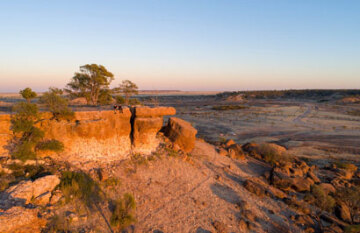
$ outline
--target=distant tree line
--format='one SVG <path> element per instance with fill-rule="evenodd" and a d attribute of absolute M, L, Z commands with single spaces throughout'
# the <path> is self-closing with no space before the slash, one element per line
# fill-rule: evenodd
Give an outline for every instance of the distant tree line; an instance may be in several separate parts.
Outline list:
<path fill-rule="evenodd" d="M 360 89 L 304 89 L 302 90 L 281 90 L 247 91 L 225 92 L 217 94 L 217 97 L 222 98 L 226 98 L 231 96 L 242 95 L 244 99 L 281 99 L 279 98 L 287 99 L 291 98 L 295 99 L 318 99 L 332 97 L 336 98 L 340 98 L 348 96 L 353 96 L 360 95 Z"/>

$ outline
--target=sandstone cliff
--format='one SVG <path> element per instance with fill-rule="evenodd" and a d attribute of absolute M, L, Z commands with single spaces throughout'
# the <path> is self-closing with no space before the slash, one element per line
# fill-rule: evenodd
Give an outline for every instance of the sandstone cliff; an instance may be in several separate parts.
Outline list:
<path fill-rule="evenodd" d="M 73 120 L 69 121 L 63 120 L 59 121 L 51 120 L 51 114 L 47 113 L 42 114 L 42 121 L 38 123 L 39 127 L 45 131 L 45 139 L 56 139 L 64 143 L 65 147 L 65 151 L 61 154 L 61 158 L 71 161 L 84 160 L 96 160 L 107 161 L 120 160 L 126 158 L 130 152 L 150 153 L 156 149 L 159 144 L 156 135 L 163 125 L 163 115 L 175 115 L 176 109 L 169 107 L 159 107 L 155 108 L 143 107 L 135 107 L 130 110 L 129 108 L 124 108 L 122 113 L 118 112 L 116 114 L 112 111 L 93 111 L 75 112 L 75 116 Z M 9 153 L 8 148 L 12 133 L 10 129 L 10 115 L 0 115 L 0 155 L 4 156 Z"/>

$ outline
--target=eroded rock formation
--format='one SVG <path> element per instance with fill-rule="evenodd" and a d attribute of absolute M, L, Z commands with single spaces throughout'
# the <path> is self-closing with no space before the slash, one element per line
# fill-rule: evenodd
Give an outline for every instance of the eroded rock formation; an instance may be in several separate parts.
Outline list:
<path fill-rule="evenodd" d="M 165 129 L 165 134 L 173 143 L 177 145 L 183 150 L 186 152 L 189 152 L 193 150 L 195 143 L 195 142 L 197 131 L 190 123 L 183 120 L 179 118 L 173 117 L 171 117 Z"/>
<path fill-rule="evenodd" d="M 42 114 L 42 121 L 38 123 L 40 128 L 45 131 L 45 139 L 56 139 L 64 143 L 65 151 L 61 154 L 61 158 L 71 161 L 85 160 L 106 161 L 120 160 L 125 158 L 132 152 L 136 152 L 145 154 L 150 153 L 158 147 L 159 141 L 155 135 L 163 128 L 163 115 L 174 115 L 177 111 L 171 107 L 159 107 L 155 108 L 145 107 L 135 107 L 130 110 L 129 108 L 124 108 L 122 113 L 118 112 L 116 114 L 112 111 L 93 111 L 75 112 L 75 117 L 72 121 L 63 120 L 59 121 L 51 119 L 51 114 L 47 113 Z M 0 155 L 4 155 L 9 153 L 10 140 L 12 135 L 10 128 L 10 115 L 0 115 Z"/>
<path fill-rule="evenodd" d="M 173 115 L 177 112 L 174 108 L 170 107 L 159 107 L 155 108 L 145 107 L 137 107 L 132 110 L 133 114 L 133 126 L 132 139 L 133 147 L 135 152 L 147 154 L 153 152 L 157 148 L 159 144 L 159 139 L 155 136 L 159 132 L 163 125 L 163 115 Z"/>

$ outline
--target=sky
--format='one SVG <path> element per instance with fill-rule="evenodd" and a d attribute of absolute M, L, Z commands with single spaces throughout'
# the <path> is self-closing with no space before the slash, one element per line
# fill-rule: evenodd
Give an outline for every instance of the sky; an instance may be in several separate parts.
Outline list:
<path fill-rule="evenodd" d="M 28 86 L 37 91 L 45 91 L 49 86 L 62 88 L 67 84 L 81 65 L 96 63 L 104 66 L 116 76 L 111 86 L 116 86 L 123 80 L 128 79 L 138 84 L 139 88 L 145 90 L 232 91 L 240 90 L 291 89 L 360 88 L 360 1 L 318 0 L 289 0 L 285 1 L 277 0 L 188 0 L 161 0 L 125 1 L 115 0 L 99 1 L 64 0 L 60 1 L 26 0 L 0 1 L 0 92 L 16 92 Z"/>

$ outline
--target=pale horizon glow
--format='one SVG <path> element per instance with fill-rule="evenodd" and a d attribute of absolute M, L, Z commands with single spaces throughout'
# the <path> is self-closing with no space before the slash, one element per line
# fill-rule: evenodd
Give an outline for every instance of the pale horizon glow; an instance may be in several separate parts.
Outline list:
<path fill-rule="evenodd" d="M 242 0 L 224 1 L 207 0 L 191 1 L 167 1 L 163 0 L 137 1 L 37 1 L 15 0 L 0 2 L 0 92 L 16 92 L 28 86 L 37 91 L 43 91 L 51 86 L 63 88 L 81 65 L 92 63 L 102 64 L 116 76 L 111 86 L 116 86 L 124 79 L 133 80 L 142 90 L 226 91 L 247 90 L 312 89 L 360 89 L 360 1 L 319 0 L 291 1 Z"/>

